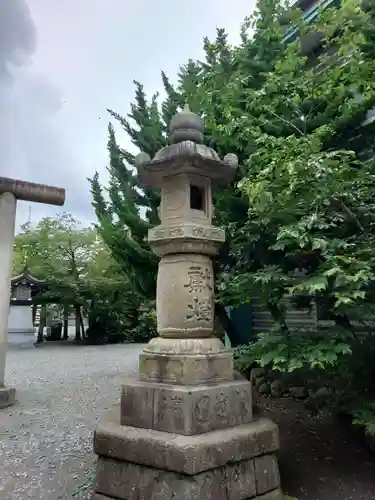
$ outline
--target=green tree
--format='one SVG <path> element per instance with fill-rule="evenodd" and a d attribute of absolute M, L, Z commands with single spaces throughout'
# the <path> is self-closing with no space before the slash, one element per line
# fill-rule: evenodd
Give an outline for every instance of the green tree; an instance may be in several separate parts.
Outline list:
<path fill-rule="evenodd" d="M 44 280 L 48 283 L 48 291 L 39 299 L 43 301 L 56 301 L 64 310 L 64 330 L 67 335 L 67 318 L 70 308 L 74 308 L 76 316 L 76 340 L 81 340 L 83 332 L 82 310 L 92 309 L 94 304 L 104 300 L 108 302 L 109 298 L 117 297 L 120 287 L 124 287 L 124 277 L 120 274 L 101 238 L 94 227 L 84 228 L 69 214 L 65 213 L 54 218 L 43 218 L 34 228 L 29 224 L 24 225 L 20 233 L 15 237 L 13 271 L 15 275 L 23 272 L 26 263 L 29 271 L 39 279 Z"/>
<path fill-rule="evenodd" d="M 159 109 L 156 94 L 149 103 L 140 83 L 136 82 L 136 98 L 126 119 L 110 110 L 111 116 L 119 123 L 136 148 L 153 157 L 158 150 L 167 144 L 169 120 L 184 103 L 188 103 L 193 111 L 206 115 L 206 141 L 223 156 L 229 152 L 237 154 L 243 163 L 249 154 L 247 140 L 237 141 L 238 135 L 235 128 L 228 134 L 228 127 L 233 117 L 227 114 L 226 99 L 226 81 L 233 72 L 241 73 L 244 85 L 249 88 L 259 88 L 267 72 L 272 70 L 274 64 L 273 55 L 285 48 L 282 40 L 284 32 L 281 28 L 276 14 L 282 11 L 281 2 L 260 2 L 253 20 L 247 20 L 242 29 L 242 44 L 240 48 L 233 48 L 229 45 L 225 31 L 218 28 L 215 42 L 204 39 L 205 60 L 201 62 L 190 60 L 181 68 L 176 86 L 172 85 L 166 75 L 162 72 L 162 81 L 166 96 Z M 155 299 L 157 261 L 146 240 L 148 228 L 158 223 L 157 208 L 160 201 L 156 192 L 140 191 L 134 167 L 134 156 L 117 145 L 112 125 L 110 124 L 108 146 L 110 159 L 109 170 L 110 181 L 107 188 L 102 188 L 97 172 L 91 180 L 93 203 L 97 214 L 99 231 L 114 257 L 127 275 L 132 276 L 134 291 L 139 297 L 140 303 Z M 247 220 L 248 202 L 234 184 L 227 189 L 215 194 L 215 214 L 216 222 L 226 227 Z M 229 250 L 231 244 L 229 238 L 218 259 L 217 272 L 234 267 L 236 259 Z M 223 305 L 220 301 L 217 305 L 217 313 L 225 329 L 235 343 L 235 332 Z M 252 40 L 248 34 L 254 23 L 256 34 Z M 245 104 L 241 101 L 240 105 L 244 111 Z"/>
<path fill-rule="evenodd" d="M 357 422 L 374 435 L 375 424 L 374 401 L 375 396 L 374 371 L 375 352 L 373 335 L 374 313 L 374 211 L 372 194 L 374 183 L 374 123 L 369 119 L 375 103 L 374 56 L 375 11 L 369 1 L 366 9 L 360 9 L 360 1 L 342 1 L 340 8 L 323 11 L 314 25 L 306 26 L 295 20 L 297 38 L 277 57 L 274 71 L 268 73 L 259 89 L 245 92 L 238 75 L 232 74 L 232 80 L 227 82 L 229 114 L 235 118 L 228 130 L 235 128 L 254 147 L 244 164 L 239 188 L 249 202 L 248 220 L 242 225 L 233 225 L 231 250 L 238 260 L 238 264 L 222 277 L 220 285 L 223 300 L 234 303 L 246 303 L 257 295 L 272 314 L 275 328 L 260 335 L 258 341 L 238 353 L 239 361 L 248 365 L 255 361 L 263 365 L 290 371 L 307 367 L 318 368 L 325 379 L 325 385 L 334 387 L 334 404 L 353 414 Z M 297 307 L 320 307 L 334 324 L 328 328 L 305 331 L 293 328 L 287 321 L 285 306 L 282 299 L 288 294 Z M 321 33 L 314 54 L 300 52 L 306 40 L 316 39 L 314 33 Z M 236 118 L 237 104 L 242 98 L 246 104 L 246 111 Z M 361 329 L 370 335 L 364 340 L 360 333 Z"/>
<path fill-rule="evenodd" d="M 287 272 L 284 252 L 270 251 L 280 224 L 279 219 L 263 220 L 255 216 L 249 189 L 258 173 L 269 173 L 271 186 L 275 184 L 270 167 L 279 155 L 285 167 L 293 154 L 299 154 L 299 142 L 293 143 L 296 138 L 301 141 L 301 152 L 311 146 L 310 151 L 330 155 L 332 151 L 344 148 L 347 154 L 338 155 L 339 161 L 359 161 L 359 154 L 367 147 L 372 148 L 371 126 L 365 130 L 359 126 L 374 103 L 372 59 L 366 52 L 371 50 L 370 35 L 371 18 L 358 9 L 359 3 L 353 0 L 343 1 L 341 8 L 323 12 L 317 23 L 307 26 L 302 23 L 297 11 L 283 8 L 282 2 L 261 0 L 252 18 L 244 20 L 241 30 L 241 44 L 237 47 L 231 47 L 223 30 L 219 29 L 214 43 L 204 39 L 205 61 L 190 61 L 182 68 L 176 88 L 162 75 L 167 97 L 158 112 L 156 95 L 148 102 L 141 85 L 136 83 L 136 101 L 127 120 L 112 112 L 136 147 L 152 156 L 166 143 L 167 121 L 181 103 L 187 101 L 193 110 L 205 115 L 206 141 L 222 155 L 230 151 L 238 155 L 242 167 L 234 184 L 227 189 L 215 193 L 215 220 L 227 229 L 227 241 L 217 261 L 216 270 L 220 292 L 217 313 L 228 333 L 232 333 L 223 305 L 249 302 L 255 291 L 259 294 L 277 322 L 282 322 L 285 315 L 279 303 L 288 287 L 284 274 L 279 279 L 276 271 L 282 263 L 283 274 Z M 124 271 L 133 277 L 134 285 L 142 300 L 151 300 L 155 289 L 156 260 L 146 241 L 147 229 L 157 222 L 157 194 L 139 191 L 136 174 L 133 168 L 134 157 L 117 146 L 113 130 L 110 126 L 109 150 L 110 154 L 108 204 L 104 200 L 104 194 L 97 174 L 92 181 L 93 197 L 101 234 Z M 301 40 L 316 32 L 323 32 L 321 55 L 301 53 Z M 268 270 L 265 290 L 249 285 L 250 276 Z M 292 21 L 296 32 L 295 42 L 284 43 L 286 28 Z M 353 160 L 349 160 L 349 142 L 354 151 Z M 287 265 L 300 266 L 295 260 Z M 240 190 L 236 184 L 243 177 Z M 286 209 L 276 213 L 285 215 Z"/>
<path fill-rule="evenodd" d="M 245 91 L 247 111 L 229 124 L 256 146 L 244 165 L 244 176 L 240 183 L 241 191 L 247 195 L 249 202 L 248 220 L 241 227 L 235 224 L 231 251 L 237 256 L 241 271 L 235 268 L 220 285 L 227 301 L 247 303 L 256 294 L 271 312 L 282 332 L 289 333 L 281 300 L 287 294 L 306 306 L 313 300 L 324 304 L 338 328 L 353 333 L 353 326 L 349 318 L 355 314 L 363 318 L 363 308 L 370 306 L 373 263 L 370 257 L 372 208 L 370 192 L 373 181 L 372 163 L 360 161 L 362 150 L 373 146 L 373 125 L 362 133 L 361 124 L 369 110 L 374 106 L 373 61 L 363 50 L 366 41 L 365 32 L 372 21 L 369 15 L 358 9 L 357 1 L 343 2 L 341 8 L 323 12 L 314 26 L 300 26 L 301 34 L 276 60 L 275 70 L 267 75 L 261 88 Z M 300 38 L 319 31 L 324 37 L 322 54 L 313 59 L 300 53 Z M 227 86 L 232 94 L 225 102 L 235 104 L 227 112 L 235 117 L 238 102 L 245 92 L 235 73 Z M 289 344 L 283 341 L 282 362 L 287 364 L 289 358 L 284 356 Z M 299 277 L 293 272 L 297 269 L 301 272 Z M 345 353 L 348 349 L 339 343 Z M 356 140 L 359 133 L 362 141 Z"/>
<path fill-rule="evenodd" d="M 193 111 L 205 115 L 206 141 L 222 155 L 228 152 L 236 153 L 240 160 L 238 177 L 232 186 L 215 194 L 215 220 L 227 230 L 227 241 L 217 262 L 219 312 L 224 304 L 236 305 L 250 302 L 257 295 L 273 316 L 275 329 L 264 333 L 250 349 L 252 360 L 290 371 L 307 365 L 325 368 L 345 360 L 348 385 L 375 379 L 375 373 L 348 369 L 349 353 L 361 345 L 356 334 L 359 324 L 374 322 L 374 211 L 373 202 L 374 168 L 373 155 L 375 122 L 362 126 L 375 104 L 374 52 L 375 10 L 371 2 L 343 0 L 338 8 L 322 11 L 315 22 L 305 25 L 297 9 L 285 9 L 280 1 L 260 0 L 255 14 L 242 25 L 240 46 L 231 48 L 223 31 L 218 29 L 216 41 L 204 40 L 205 61 L 189 61 L 174 89 L 163 75 L 167 97 L 158 113 L 155 96 L 148 104 L 145 94 L 139 95 L 128 119 L 135 121 L 135 130 L 120 117 L 115 115 L 137 148 L 152 155 L 166 142 L 166 120 L 182 102 L 187 101 Z M 135 190 L 134 198 L 123 196 L 117 205 L 109 184 L 109 200 L 106 205 L 98 176 L 92 184 L 101 235 L 124 270 L 132 267 L 139 280 L 142 273 L 152 275 L 147 287 L 136 286 L 148 300 L 154 292 L 156 263 L 145 240 L 146 228 L 141 235 L 138 228 L 156 223 L 157 196 L 139 191 L 136 176 L 132 167 L 134 158 L 116 146 L 122 159 L 121 167 L 110 167 L 110 177 L 115 180 L 124 170 L 132 181 L 126 180 L 120 191 Z M 315 304 L 323 307 L 336 326 L 328 330 L 311 332 L 294 331 L 287 322 L 282 299 L 287 293 L 296 306 L 310 307 Z M 135 240 L 141 249 L 136 255 L 149 255 L 146 273 L 145 261 L 136 259 L 134 254 L 116 249 L 123 247 L 124 227 L 126 237 Z M 128 213 L 130 203 L 137 215 L 130 225 L 122 215 Z M 284 42 L 290 23 L 295 31 L 294 41 Z M 223 315 L 221 319 L 228 332 L 230 328 Z M 313 50 L 305 50 L 311 41 Z"/>

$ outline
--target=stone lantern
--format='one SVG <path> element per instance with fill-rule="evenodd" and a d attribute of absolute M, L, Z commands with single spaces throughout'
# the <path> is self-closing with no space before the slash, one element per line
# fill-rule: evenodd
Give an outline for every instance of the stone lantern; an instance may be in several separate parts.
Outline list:
<path fill-rule="evenodd" d="M 149 241 L 156 254 L 161 257 L 157 282 L 157 316 L 159 337 L 151 341 L 140 358 L 140 380 L 179 384 L 192 384 L 221 382 L 233 379 L 233 357 L 231 351 L 224 347 L 221 341 L 213 336 L 214 320 L 214 288 L 212 260 L 225 240 L 225 233 L 223 229 L 212 226 L 212 184 L 227 185 L 233 179 L 238 163 L 235 155 L 227 155 L 222 162 L 214 150 L 202 144 L 204 127 L 201 119 L 186 108 L 183 112 L 174 116 L 171 122 L 170 145 L 160 150 L 152 161 L 145 154 L 140 154 L 136 160 L 141 184 L 146 188 L 157 188 L 161 190 L 160 218 L 162 224 L 149 231 Z"/>
<path fill-rule="evenodd" d="M 157 282 L 157 319 L 158 337 L 151 340 L 140 355 L 139 376 L 136 380 L 127 380 L 122 389 L 121 408 L 99 425 L 95 435 L 94 445 L 99 461 L 93 500 L 167 499 L 244 500 L 251 499 L 282 500 L 275 454 L 279 446 L 277 426 L 267 419 L 252 421 L 251 383 L 246 380 L 234 380 L 232 352 L 214 335 L 214 285 L 212 260 L 225 240 L 225 231 L 212 225 L 212 186 L 227 186 L 232 181 L 238 165 L 237 156 L 229 154 L 221 160 L 215 151 L 203 144 L 204 122 L 187 108 L 173 117 L 170 126 L 170 144 L 159 151 L 153 159 L 142 153 L 135 159 L 140 181 L 144 188 L 161 190 L 160 218 L 161 224 L 149 231 L 149 242 L 160 259 Z"/>

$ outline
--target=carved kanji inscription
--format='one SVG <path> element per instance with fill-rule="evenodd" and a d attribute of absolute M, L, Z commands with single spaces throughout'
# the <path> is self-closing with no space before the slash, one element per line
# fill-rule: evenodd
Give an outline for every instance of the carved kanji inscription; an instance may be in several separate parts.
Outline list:
<path fill-rule="evenodd" d="M 166 418 L 171 418 L 170 412 L 174 414 L 178 417 L 182 417 L 183 410 L 182 409 L 183 401 L 182 397 L 178 396 L 171 396 L 162 396 L 158 409 L 157 414 L 157 420 L 160 422 Z"/>
<path fill-rule="evenodd" d="M 200 266 L 194 265 L 196 266 L 190 266 L 188 272 L 188 283 L 183 286 L 187 288 L 189 293 L 195 293 L 202 292 L 205 290 L 213 291 L 213 278 L 212 271 L 207 267 L 204 268 Z"/>
<path fill-rule="evenodd" d="M 189 294 L 194 295 L 187 305 L 188 311 L 186 315 L 186 320 L 202 322 L 209 322 L 212 320 L 213 310 L 213 275 L 212 270 L 207 266 L 193 265 L 188 268 L 188 281 L 184 286 L 187 290 Z"/>
<path fill-rule="evenodd" d="M 196 226 L 194 228 L 193 226 L 192 232 L 193 236 L 198 237 L 205 237 L 205 228 Z"/>
<path fill-rule="evenodd" d="M 203 298 L 193 297 L 192 302 L 187 305 L 188 311 L 186 316 L 186 320 L 195 320 L 199 322 L 210 322 L 212 318 L 213 310 L 212 298 Z"/>
<path fill-rule="evenodd" d="M 229 417 L 229 399 L 226 395 L 222 394 L 220 394 L 217 398 L 215 405 L 215 413 L 220 420 L 227 420 Z"/>
<path fill-rule="evenodd" d="M 210 418 L 210 397 L 206 395 L 202 396 L 196 401 L 194 409 L 194 414 L 197 421 L 202 423 L 203 422 L 207 422 Z"/>

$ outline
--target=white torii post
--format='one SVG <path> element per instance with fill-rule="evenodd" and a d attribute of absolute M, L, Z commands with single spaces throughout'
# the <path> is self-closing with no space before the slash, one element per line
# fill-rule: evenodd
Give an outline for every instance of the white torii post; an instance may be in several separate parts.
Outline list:
<path fill-rule="evenodd" d="M 10 301 L 10 289 L 12 270 L 12 259 L 17 200 L 22 200 L 47 204 L 62 206 L 65 201 L 65 190 L 60 188 L 1 177 L 0 178 L 0 409 L 13 405 L 15 402 L 15 389 L 6 387 L 4 383 L 5 375 L 5 367 L 8 339 L 8 320 Z"/>

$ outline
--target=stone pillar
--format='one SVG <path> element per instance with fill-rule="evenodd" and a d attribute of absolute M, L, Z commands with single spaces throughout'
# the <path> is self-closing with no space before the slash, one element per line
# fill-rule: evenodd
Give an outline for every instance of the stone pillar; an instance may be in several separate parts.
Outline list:
<path fill-rule="evenodd" d="M 181 498 L 188 500 L 245 500 L 249 499 L 282 500 L 276 454 L 279 445 L 277 427 L 269 420 L 252 421 L 251 383 L 245 380 L 233 380 L 233 353 L 213 336 L 214 318 L 214 284 L 212 260 L 225 240 L 225 231 L 212 225 L 212 205 L 211 184 L 227 185 L 233 179 L 238 163 L 235 155 L 228 155 L 221 161 L 215 151 L 203 145 L 203 121 L 186 109 L 172 118 L 170 145 L 160 150 L 152 160 L 146 154 L 140 154 L 136 160 L 140 181 L 145 188 L 161 189 L 160 226 L 149 231 L 149 241 L 160 260 L 157 283 L 157 320 L 159 337 L 151 340 L 140 356 L 138 380 L 127 380 L 122 389 L 120 409 L 96 429 L 94 445 L 99 461 L 93 500 L 141 498 L 145 500 Z"/>
<path fill-rule="evenodd" d="M 65 199 L 65 190 L 58 188 L 40 184 L 31 183 L 3 177 L 0 177 L 0 259 L 1 263 L 0 268 L 0 409 L 11 405 L 15 403 L 15 389 L 5 387 L 5 370 L 6 356 L 8 341 L 8 321 L 10 302 L 10 292 L 12 268 L 13 241 L 14 235 L 16 211 L 16 201 L 17 199 L 63 206 Z"/>
<path fill-rule="evenodd" d="M 16 211 L 16 199 L 14 195 L 10 193 L 4 193 L 0 195 L 0 258 L 1 262 L 0 269 L 0 408 L 6 407 L 13 404 L 15 399 L 15 390 L 4 386 L 5 374 L 5 367 L 8 337 L 8 320 L 10 305 L 10 290 L 12 263 L 13 245 Z"/>

